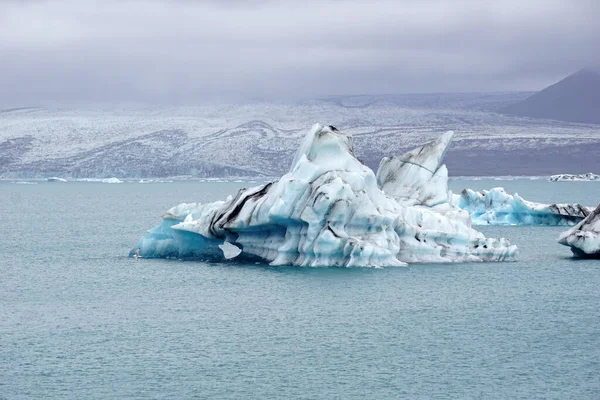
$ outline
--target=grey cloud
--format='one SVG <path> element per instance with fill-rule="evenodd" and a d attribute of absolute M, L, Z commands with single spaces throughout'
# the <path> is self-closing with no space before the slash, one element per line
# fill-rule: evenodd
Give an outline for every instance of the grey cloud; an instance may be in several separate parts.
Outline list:
<path fill-rule="evenodd" d="M 421 92 L 531 90 L 540 88 L 582 67 L 600 64 L 599 2 L 558 0 L 504 1 L 437 0 L 373 1 L 345 0 L 313 1 L 208 1 L 204 2 L 147 0 L 125 1 L 108 0 L 103 2 L 80 1 L 48 2 L 0 2 L 0 104 L 12 106 L 28 104 L 138 101 L 168 103 L 192 103 L 216 100 L 240 100 L 259 97 L 276 98 L 312 97 L 333 94 Z"/>

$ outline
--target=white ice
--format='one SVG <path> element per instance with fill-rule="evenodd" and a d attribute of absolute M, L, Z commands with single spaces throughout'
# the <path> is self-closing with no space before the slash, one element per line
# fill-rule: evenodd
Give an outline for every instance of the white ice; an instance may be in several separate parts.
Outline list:
<path fill-rule="evenodd" d="M 76 179 L 77 181 L 82 182 L 91 182 L 106 183 L 110 183 L 114 184 L 117 183 L 123 183 L 123 181 L 115 177 L 111 177 L 113 178 L 82 178 Z"/>
<path fill-rule="evenodd" d="M 559 243 L 570 247 L 575 256 L 586 258 L 600 258 L 600 203 L 597 208 L 590 213 L 585 219 L 575 226 L 563 233 L 559 237 Z"/>
<path fill-rule="evenodd" d="M 434 206 L 448 201 L 448 172 L 446 166 L 441 163 L 447 151 L 453 136 L 453 132 L 449 131 L 430 143 L 409 152 L 401 156 L 383 158 L 377 172 L 377 178 L 380 188 L 387 194 L 406 204 L 417 205 Z"/>
<path fill-rule="evenodd" d="M 304 139 L 288 173 L 275 182 L 239 191 L 236 196 L 223 201 L 205 204 L 182 204 L 169 210 L 163 217 L 163 222 L 141 238 L 136 247 L 143 257 L 192 257 L 224 259 L 226 250 L 223 245 L 227 242 L 241 251 L 236 260 L 258 260 L 272 265 L 293 266 L 402 266 L 409 262 L 497 261 L 512 259 L 518 250 L 505 239 L 486 239 L 483 234 L 471 228 L 469 215 L 448 202 L 446 167 L 440 164 L 451 137 L 451 132 L 399 159 L 416 167 L 401 167 L 395 173 L 389 161 L 382 163 L 378 176 L 386 176 L 380 189 L 376 175 L 355 157 L 352 137 L 333 128 L 316 124 Z"/>

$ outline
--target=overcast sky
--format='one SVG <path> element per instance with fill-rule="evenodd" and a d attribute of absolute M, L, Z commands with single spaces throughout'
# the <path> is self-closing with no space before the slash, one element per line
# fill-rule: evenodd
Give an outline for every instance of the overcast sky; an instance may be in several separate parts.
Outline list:
<path fill-rule="evenodd" d="M 214 100 L 291 99 L 343 94 L 537 90 L 583 67 L 600 65 L 600 0 L 422 0 L 370 1 L 364 0 L 277 1 L 105 0 L 101 1 L 67 0 L 60 1 L 0 0 L 0 104 L 4 106 L 41 105 L 51 103 L 145 102 L 168 104 L 191 104 Z"/>

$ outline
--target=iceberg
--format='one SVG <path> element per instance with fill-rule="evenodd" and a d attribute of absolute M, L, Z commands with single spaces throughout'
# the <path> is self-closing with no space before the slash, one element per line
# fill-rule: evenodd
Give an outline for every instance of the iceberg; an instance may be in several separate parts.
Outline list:
<path fill-rule="evenodd" d="M 252 260 L 275 266 L 300 266 L 377 267 L 402 266 L 415 262 L 499 261 L 513 259 L 518 249 L 506 239 L 485 238 L 483 234 L 471 228 L 469 213 L 450 204 L 447 189 L 447 169 L 441 163 L 452 136 L 451 132 L 403 156 L 384 160 L 376 175 L 355 156 L 352 136 L 343 133 L 334 127 L 316 124 L 305 137 L 293 160 L 289 172 L 276 181 L 242 190 L 225 200 L 208 203 L 183 203 L 168 210 L 163 216 L 162 222 L 142 237 L 130 255 L 138 248 L 143 258 L 184 258 Z"/>
<path fill-rule="evenodd" d="M 114 184 L 117 183 L 123 183 L 123 181 L 115 177 L 111 177 L 113 178 L 81 178 L 76 180 L 79 182 L 89 182 L 108 183 Z"/>
<path fill-rule="evenodd" d="M 442 162 L 452 140 L 453 132 L 450 131 L 431 142 L 401 156 L 383 158 L 377 172 L 378 184 L 385 193 L 405 205 L 419 205 L 437 208 L 442 205 L 448 203 L 469 213 L 473 225 L 575 225 L 589 214 L 593 209 L 577 204 L 548 204 L 536 203 L 525 200 L 517 194 L 511 196 L 500 187 L 479 192 L 468 189 L 463 190 L 459 196 L 448 190 L 448 170 Z"/>
<path fill-rule="evenodd" d="M 506 193 L 504 189 L 499 186 L 490 190 L 476 191 L 467 188 L 459 194 L 450 194 L 452 204 L 468 212 L 471 216 L 473 226 L 474 225 L 575 225 L 590 214 L 593 209 L 579 204 L 551 204 L 537 203 L 525 200 L 516 193 L 512 195 Z"/>
<path fill-rule="evenodd" d="M 49 182 L 67 182 L 67 180 L 63 178 L 57 177 L 50 177 L 46 179 Z"/>
<path fill-rule="evenodd" d="M 570 247 L 575 256 L 583 258 L 600 258 L 600 203 L 597 208 L 590 213 L 585 219 L 575 226 L 560 235 L 558 240 L 560 244 Z"/>
<path fill-rule="evenodd" d="M 548 180 L 552 182 L 576 181 L 600 181 L 600 175 L 597 175 L 590 172 L 586 174 L 579 174 L 575 175 L 571 174 L 564 174 L 552 175 Z"/>

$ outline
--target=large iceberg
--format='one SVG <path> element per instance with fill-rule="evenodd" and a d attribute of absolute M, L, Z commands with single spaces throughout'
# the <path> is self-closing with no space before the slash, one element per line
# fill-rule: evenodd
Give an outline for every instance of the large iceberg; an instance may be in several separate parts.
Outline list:
<path fill-rule="evenodd" d="M 473 225 L 575 225 L 591 213 L 593 208 L 583 206 L 579 204 L 551 204 L 537 203 L 525 200 L 516 193 L 512 195 L 505 192 L 503 188 L 497 187 L 490 190 L 476 191 L 469 189 L 465 189 L 459 194 L 450 194 L 451 202 L 456 206 L 468 212 L 471 216 Z"/>
<path fill-rule="evenodd" d="M 585 219 L 575 226 L 563 233 L 559 237 L 559 243 L 570 247 L 575 256 L 585 258 L 600 258 L 600 203 L 597 208 L 590 213 Z"/>
<path fill-rule="evenodd" d="M 400 158 L 384 160 L 378 172 L 379 182 L 374 173 L 355 157 L 352 137 L 331 126 L 323 127 L 317 124 L 307 135 L 294 158 L 289 172 L 275 182 L 243 190 L 225 200 L 204 204 L 181 204 L 167 211 L 162 222 L 140 239 L 136 247 L 143 257 L 158 257 L 253 260 L 280 266 L 402 266 L 409 262 L 497 261 L 513 259 L 518 249 L 506 239 L 486 239 L 483 234 L 472 229 L 469 214 L 448 202 L 447 172 L 441 161 L 451 138 L 451 133 Z"/>

